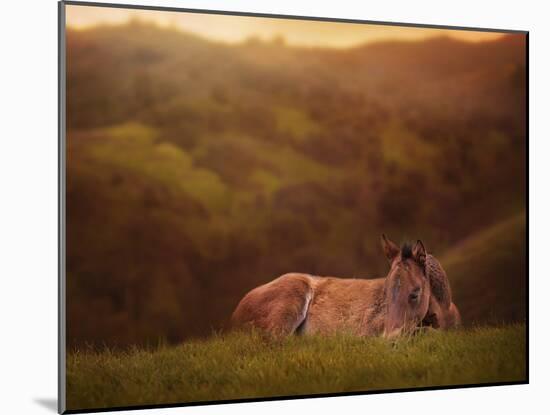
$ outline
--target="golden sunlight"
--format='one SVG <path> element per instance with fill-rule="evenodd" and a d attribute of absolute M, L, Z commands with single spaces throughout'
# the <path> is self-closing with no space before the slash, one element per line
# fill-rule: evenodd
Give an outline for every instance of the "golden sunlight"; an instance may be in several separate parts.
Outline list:
<path fill-rule="evenodd" d="M 297 46 L 346 48 L 377 41 L 396 40 L 420 40 L 431 37 L 446 36 L 471 42 L 486 41 L 501 37 L 502 33 L 391 26 L 371 24 L 360 24 L 251 17 L 145 10 L 69 5 L 66 9 L 66 20 L 68 27 L 79 29 L 105 24 L 122 24 L 133 19 L 151 22 L 163 27 L 171 27 L 219 42 L 234 43 L 242 42 L 251 37 L 255 37 L 264 40 L 271 40 L 282 36 L 288 44 Z"/>

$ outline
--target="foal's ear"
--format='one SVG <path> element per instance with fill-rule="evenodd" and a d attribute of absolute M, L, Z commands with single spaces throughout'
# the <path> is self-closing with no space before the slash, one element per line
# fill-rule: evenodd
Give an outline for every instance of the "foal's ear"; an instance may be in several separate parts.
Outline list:
<path fill-rule="evenodd" d="M 384 253 L 390 263 L 399 255 L 400 250 L 398 246 L 393 242 L 387 238 L 385 234 L 381 234 L 381 241 Z"/>
<path fill-rule="evenodd" d="M 422 265 L 425 265 L 426 259 L 426 250 L 421 240 L 417 240 L 417 241 L 412 250 L 413 256 L 416 262 Z"/>

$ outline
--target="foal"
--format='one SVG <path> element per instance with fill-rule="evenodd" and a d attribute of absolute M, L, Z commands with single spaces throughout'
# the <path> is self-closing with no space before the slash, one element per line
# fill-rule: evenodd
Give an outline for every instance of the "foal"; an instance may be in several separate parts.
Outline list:
<path fill-rule="evenodd" d="M 443 329 L 457 326 L 461 322 L 458 310 L 452 301 L 450 286 L 445 272 L 437 260 L 426 252 L 423 244 L 419 239 L 414 246 L 406 243 L 400 248 L 382 234 L 382 247 L 391 267 L 385 278 L 371 279 L 347 279 L 315 276 L 297 273 L 286 274 L 247 293 L 238 305 L 232 316 L 232 327 L 253 327 L 273 336 L 284 336 L 292 334 L 331 334 L 342 330 L 361 336 L 383 335 L 390 338 L 406 332 L 411 332 L 420 326 L 429 326 Z"/>

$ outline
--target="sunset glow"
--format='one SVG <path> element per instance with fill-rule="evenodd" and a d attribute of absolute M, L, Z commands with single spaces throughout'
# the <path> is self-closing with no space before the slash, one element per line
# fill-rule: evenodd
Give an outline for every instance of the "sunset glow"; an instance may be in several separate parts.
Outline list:
<path fill-rule="evenodd" d="M 163 27 L 171 27 L 219 42 L 234 43 L 242 42 L 251 37 L 267 40 L 282 36 L 288 44 L 297 46 L 345 48 L 378 41 L 393 40 L 419 40 L 431 37 L 446 36 L 466 41 L 475 42 L 491 40 L 501 37 L 501 33 L 425 28 L 391 26 L 370 24 L 357 24 L 330 22 L 252 17 L 217 15 L 165 11 L 141 10 L 69 5 L 66 9 L 66 19 L 68 27 L 82 29 L 104 24 L 123 24 L 133 19 L 154 23 Z"/>

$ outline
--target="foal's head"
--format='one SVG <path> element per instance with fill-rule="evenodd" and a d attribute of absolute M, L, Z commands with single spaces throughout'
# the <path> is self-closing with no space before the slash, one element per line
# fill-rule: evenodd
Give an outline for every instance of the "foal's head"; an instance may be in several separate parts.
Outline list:
<path fill-rule="evenodd" d="M 423 244 L 419 239 L 415 244 L 405 244 L 400 248 L 382 234 L 382 244 L 384 252 L 390 263 L 390 269 L 385 282 L 385 295 L 387 311 L 384 328 L 384 336 L 391 337 L 414 330 L 420 323 L 426 314 L 428 309 L 430 296 L 430 285 L 425 271 L 426 257 L 426 251 Z"/>

